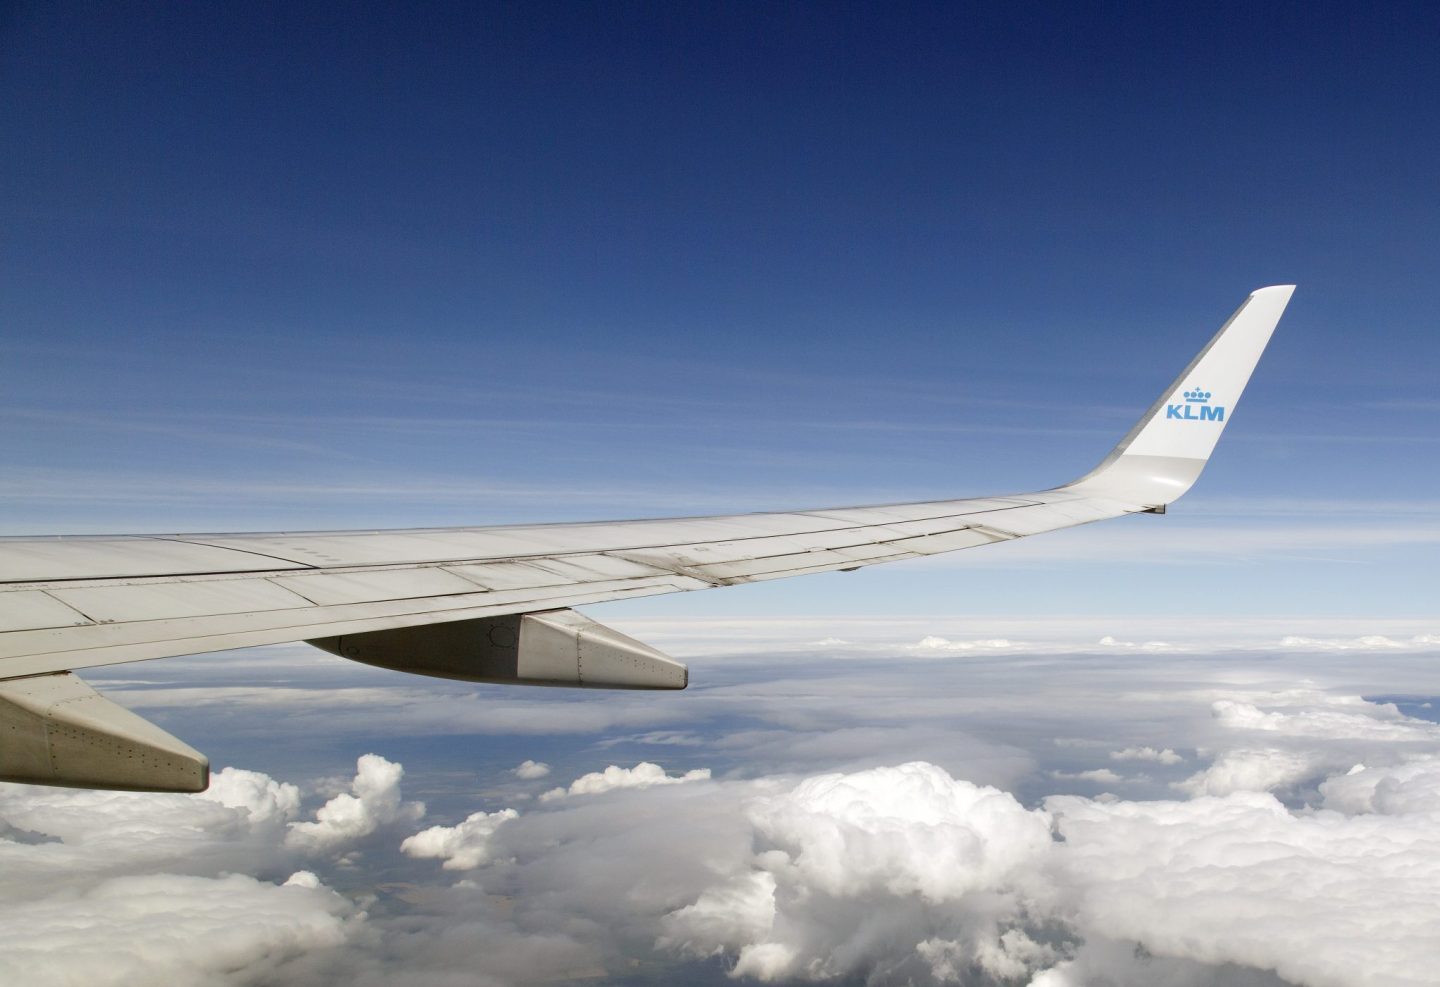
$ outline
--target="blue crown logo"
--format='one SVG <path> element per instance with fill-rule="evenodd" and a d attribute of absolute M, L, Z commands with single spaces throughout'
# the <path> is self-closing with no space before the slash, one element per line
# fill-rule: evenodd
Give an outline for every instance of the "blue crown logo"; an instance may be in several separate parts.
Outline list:
<path fill-rule="evenodd" d="M 1213 394 L 1198 387 L 1192 390 L 1188 390 L 1183 393 L 1183 397 L 1187 403 L 1207 403 Z"/>

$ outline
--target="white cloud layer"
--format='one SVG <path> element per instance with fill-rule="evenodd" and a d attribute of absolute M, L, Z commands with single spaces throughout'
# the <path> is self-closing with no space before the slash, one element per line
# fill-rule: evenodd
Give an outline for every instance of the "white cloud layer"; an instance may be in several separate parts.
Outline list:
<path fill-rule="evenodd" d="M 519 816 L 514 809 L 505 809 L 493 813 L 475 812 L 454 827 L 434 826 L 406 838 L 399 847 L 406 855 L 417 858 L 442 859 L 444 868 L 454 870 L 471 870 L 489 861 L 490 839 L 502 824 Z"/>
<path fill-rule="evenodd" d="M 1379 768 L 1369 768 L 1357 764 L 1348 773 L 1330 778 L 1319 787 L 1324 807 L 1349 814 L 1374 813 L 1389 815 L 1429 815 L 1440 819 L 1440 755 L 1431 755 L 1396 765 Z"/>
<path fill-rule="evenodd" d="M 1115 784 L 1124 780 L 1117 772 L 1108 768 L 1098 768 L 1072 772 L 1056 770 L 1050 773 L 1052 777 L 1058 780 L 1076 780 L 1093 782 L 1103 784 Z"/>
<path fill-rule="evenodd" d="M 154 874 L 108 878 L 75 893 L 6 903 L 0 907 L 0 983 L 29 985 L 74 983 L 103 987 L 145 984 L 204 985 L 226 982 L 237 969 L 245 971 L 245 982 L 256 982 L 288 962 L 309 953 L 341 945 L 346 936 L 351 904 L 330 890 L 294 880 L 279 886 L 236 874 L 214 877 Z"/>
<path fill-rule="evenodd" d="M 227 768 L 216 773 L 209 792 L 196 796 L 101 792 L 0 785 L 0 947 L 0 982 L 35 985 L 98 985 L 251 983 L 275 974 L 286 965 L 341 943 L 359 919 L 355 906 L 308 873 L 294 871 L 294 859 L 284 846 L 287 821 L 299 810 L 300 790 L 256 772 Z"/>
<path fill-rule="evenodd" d="M 848 774 L 830 774 L 806 779 L 786 793 L 753 799 L 746 812 L 763 844 L 776 850 L 775 856 L 765 856 L 766 865 L 809 890 L 839 897 L 853 897 L 879 891 L 895 896 L 915 894 L 932 903 L 952 900 L 978 889 L 999 887 L 1019 863 L 1049 844 L 1049 822 L 1041 814 L 1025 810 L 1009 793 L 955 779 L 935 765 L 918 762 Z"/>
<path fill-rule="evenodd" d="M 939 635 L 928 635 L 914 644 L 906 646 L 908 650 L 918 653 L 962 653 L 976 651 L 1001 651 L 1017 648 L 1017 643 L 1003 638 L 967 640 L 953 640 Z M 841 646 L 847 642 L 836 639 L 829 643 Z"/>
<path fill-rule="evenodd" d="M 1152 953 L 1275 970 L 1284 979 L 1317 987 L 1349 987 L 1360 984 L 1413 985 L 1433 983 L 1433 967 L 1427 958 L 1440 915 L 1440 832 L 1435 814 L 1372 817 L 1290 812 L 1270 794 L 1241 792 L 1222 798 L 1205 797 L 1186 802 L 1104 803 L 1065 796 L 1046 800 L 1065 844 L 1055 855 L 1053 872 L 1067 908 L 1074 909 L 1082 934 L 1141 942 Z"/>
<path fill-rule="evenodd" d="M 356 775 L 350 785 L 350 791 L 337 794 L 316 811 L 315 821 L 291 822 L 285 842 L 287 846 L 309 852 L 327 852 L 369 835 L 382 825 L 419 820 L 424 814 L 423 803 L 402 803 L 400 790 L 403 767 L 376 754 L 365 754 L 358 759 Z"/>
<path fill-rule="evenodd" d="M 1204 770 L 1183 781 L 1174 783 L 1174 787 L 1193 796 L 1225 796 L 1238 792 L 1265 792 L 1290 788 L 1316 775 L 1321 769 L 1318 754 L 1273 748 L 1227 750 Z"/>
<path fill-rule="evenodd" d="M 568 788 L 558 787 L 541 794 L 540 801 L 550 801 L 568 796 L 600 794 L 619 789 L 638 788 L 642 789 L 660 785 L 670 785 L 710 779 L 710 769 L 698 769 L 674 776 L 667 775 L 661 766 L 652 762 L 640 762 L 631 769 L 612 764 L 601 771 L 586 774 L 575 780 Z"/>
<path fill-rule="evenodd" d="M 1165 765 L 1173 765 L 1181 763 L 1185 759 L 1169 748 L 1159 749 L 1153 747 L 1145 746 L 1143 747 L 1130 747 L 1110 753 L 1109 758 L 1116 761 L 1150 761 Z"/>
<path fill-rule="evenodd" d="M 1384 635 L 1364 635 L 1353 638 L 1319 638 L 1296 635 L 1287 635 L 1280 640 L 1280 646 L 1287 648 L 1328 651 L 1378 651 L 1412 649 L 1429 649 L 1440 645 L 1440 634 L 1418 634 L 1405 638 L 1395 638 Z"/>
<path fill-rule="evenodd" d="M 1109 949 L 1107 942 L 1140 943 L 1156 962 L 1272 969 L 1294 984 L 1428 984 L 1431 931 L 1440 920 L 1440 831 L 1433 795 L 1437 760 L 1375 772 L 1366 769 L 1326 782 L 1326 802 L 1353 812 L 1288 809 L 1270 794 L 1248 791 L 1181 802 L 1051 797 L 1041 810 L 1026 810 L 1005 793 L 977 788 L 925 763 L 808 779 L 780 794 L 755 797 L 746 810 L 754 831 L 755 855 L 663 920 L 661 945 L 697 956 L 733 955 L 736 974 L 771 981 L 912 972 L 921 963 L 936 981 L 966 982 L 978 971 L 995 979 L 1038 984 L 1143 983 L 1159 968 Z M 907 930 L 944 930 L 941 934 L 904 939 Z M 1389 792 L 1383 816 L 1374 793 Z"/>
<path fill-rule="evenodd" d="M 1406 715 L 1423 697 L 1375 701 L 1269 662 L 1151 658 L 1122 648 L 1061 661 L 972 653 L 965 662 L 835 663 L 821 675 L 782 669 L 760 685 L 741 677 L 681 698 L 686 729 L 633 732 L 630 696 L 590 702 L 615 728 L 596 743 L 571 745 L 575 760 L 623 743 L 668 747 L 677 758 L 707 751 L 716 767 L 677 772 L 647 761 L 578 775 L 558 740 L 544 749 L 567 784 L 526 805 L 520 751 L 501 751 L 467 787 L 451 774 L 418 775 L 428 799 L 441 798 L 446 824 L 429 826 L 401 789 L 417 780 L 379 754 L 359 758 L 353 778 L 292 784 L 256 771 L 224 769 L 204 796 L 143 795 L 0 786 L 0 982 L 328 987 L 427 987 L 462 982 L 493 986 L 645 975 L 672 982 L 710 981 L 726 972 L 763 981 L 1118 987 L 1400 986 L 1427 982 L 1440 906 L 1440 725 Z M 1393 659 L 1389 651 L 1327 657 L 1352 680 Z M 1418 661 L 1412 682 L 1433 674 Z"/>
<path fill-rule="evenodd" d="M 1049 654 L 1092 652 L 1210 653 L 1236 651 L 1271 653 L 1318 652 L 1401 655 L 1440 651 L 1440 622 L 1435 619 L 1396 619 L 1303 617 L 1229 618 L 1222 622 L 1206 617 L 1074 617 L 1039 615 L 982 618 L 938 615 L 914 617 L 776 616 L 653 618 L 620 619 L 615 622 L 623 631 L 683 657 L 712 654 L 723 640 L 727 661 L 746 654 L 767 661 L 778 651 L 787 651 L 787 657 L 826 659 L 884 654 L 944 657 L 999 653 Z M 921 566 L 943 562 L 943 556 L 914 563 Z M 1156 545 L 1147 541 L 1146 552 L 1153 557 Z"/>
<path fill-rule="evenodd" d="M 298 813 L 301 800 L 300 789 L 292 784 L 278 782 L 259 772 L 228 767 L 212 776 L 208 789 L 196 797 L 229 807 L 244 810 L 251 825 L 288 821 Z"/>

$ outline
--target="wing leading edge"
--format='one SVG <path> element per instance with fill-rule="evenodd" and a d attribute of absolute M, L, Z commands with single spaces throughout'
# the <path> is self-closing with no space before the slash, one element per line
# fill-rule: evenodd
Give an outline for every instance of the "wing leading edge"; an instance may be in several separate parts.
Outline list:
<path fill-rule="evenodd" d="M 840 570 L 960 550 L 1138 512 L 1161 512 L 1198 479 L 1291 295 L 1293 285 L 1255 290 L 1100 465 L 1077 481 L 1049 490 L 999 497 L 778 513 L 619 522 L 385 531 L 0 539 L 0 720 L 4 719 L 7 687 L 18 688 L 24 678 L 107 664 L 303 640 L 356 659 L 443 647 L 475 637 L 422 629 L 460 622 L 485 637 L 487 675 L 457 673 L 453 658 L 398 668 L 479 680 L 633 686 L 634 672 L 610 682 L 582 670 L 602 668 L 598 648 L 621 664 L 662 662 L 663 656 L 579 616 L 522 622 L 513 633 L 550 644 L 538 659 L 507 637 L 505 617 L 561 610 L 586 604 Z M 559 669 L 566 669 L 535 677 L 523 668 Z M 0 778 L 8 777 L 4 749 L 0 747 Z"/>

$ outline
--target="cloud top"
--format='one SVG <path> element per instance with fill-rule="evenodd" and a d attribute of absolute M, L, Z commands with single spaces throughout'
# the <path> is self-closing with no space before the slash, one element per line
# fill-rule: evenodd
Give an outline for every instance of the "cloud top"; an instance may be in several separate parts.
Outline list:
<path fill-rule="evenodd" d="M 402 852 L 411 857 L 444 860 L 443 867 L 449 870 L 473 870 L 490 860 L 490 839 L 501 825 L 519 816 L 515 810 L 509 808 L 492 813 L 480 812 L 474 813 L 455 826 L 434 826 L 406 838 L 400 845 Z"/>
<path fill-rule="evenodd" d="M 358 759 L 356 773 L 350 784 L 350 791 L 336 794 L 316 811 L 314 821 L 291 822 L 285 842 L 287 846 L 309 852 L 323 853 L 351 843 L 372 833 L 380 826 L 397 822 L 418 820 L 424 813 L 423 803 L 402 803 L 400 789 L 403 767 L 376 754 L 365 754 Z"/>
<path fill-rule="evenodd" d="M 600 771 L 586 774 L 576 779 L 568 788 L 558 787 L 545 792 L 539 798 L 543 802 L 571 796 L 600 794 L 620 789 L 643 788 L 706 780 L 712 776 L 709 768 L 695 769 L 676 776 L 667 775 L 661 766 L 652 762 L 640 762 L 630 769 L 613 764 Z"/>

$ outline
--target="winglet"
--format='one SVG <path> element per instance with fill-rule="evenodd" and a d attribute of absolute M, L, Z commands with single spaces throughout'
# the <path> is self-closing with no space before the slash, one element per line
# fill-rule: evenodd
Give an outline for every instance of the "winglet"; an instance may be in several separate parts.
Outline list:
<path fill-rule="evenodd" d="M 1093 471 L 1063 489 L 1130 502 L 1151 510 L 1163 507 L 1188 491 L 1203 470 L 1293 292 L 1294 285 L 1278 285 L 1255 290 L 1116 447 Z"/>

